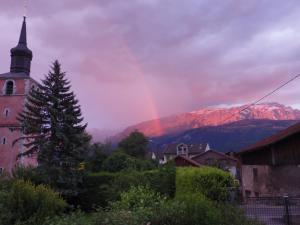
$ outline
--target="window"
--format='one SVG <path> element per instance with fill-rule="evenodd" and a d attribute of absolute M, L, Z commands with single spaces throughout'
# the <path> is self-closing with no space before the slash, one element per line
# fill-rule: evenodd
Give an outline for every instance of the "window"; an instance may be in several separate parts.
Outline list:
<path fill-rule="evenodd" d="M 7 142 L 6 138 L 4 137 L 3 136 L 2 143 L 4 146 Z"/>
<path fill-rule="evenodd" d="M 8 95 L 12 95 L 13 94 L 14 86 L 14 82 L 12 81 L 7 81 L 6 83 L 5 94 Z"/>
<path fill-rule="evenodd" d="M 181 144 L 177 146 L 177 155 L 183 155 L 188 154 L 188 149 L 187 145 L 183 144 Z"/>
<path fill-rule="evenodd" d="M 6 108 L 5 108 L 3 113 L 5 118 L 9 117 L 10 111 L 10 109 Z"/>
<path fill-rule="evenodd" d="M 258 169 L 257 168 L 253 168 L 253 181 L 256 182 L 258 181 Z"/>

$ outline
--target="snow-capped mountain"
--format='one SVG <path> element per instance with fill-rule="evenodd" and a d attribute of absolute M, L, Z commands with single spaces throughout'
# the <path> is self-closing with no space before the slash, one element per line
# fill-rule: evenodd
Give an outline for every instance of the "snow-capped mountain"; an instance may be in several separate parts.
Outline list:
<path fill-rule="evenodd" d="M 237 121 L 246 120 L 294 120 L 300 120 L 300 110 L 294 109 L 291 107 L 276 103 L 262 103 L 260 104 L 250 106 L 246 105 L 228 108 L 203 108 L 192 112 L 175 115 L 154 120 L 147 121 L 127 128 L 117 136 L 120 138 L 127 135 L 134 130 L 138 130 L 149 137 L 153 137 L 181 132 L 187 130 L 208 126 L 216 126 Z"/>

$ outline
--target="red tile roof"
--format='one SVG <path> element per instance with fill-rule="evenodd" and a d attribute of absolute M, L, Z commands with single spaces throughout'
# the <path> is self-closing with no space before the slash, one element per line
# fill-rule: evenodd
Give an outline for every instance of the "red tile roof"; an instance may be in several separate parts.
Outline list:
<path fill-rule="evenodd" d="M 193 165 L 199 167 L 203 166 L 202 165 L 195 161 L 189 158 L 182 155 L 179 155 L 175 157 L 175 161 L 177 158 L 181 158 Z"/>
<path fill-rule="evenodd" d="M 239 152 L 238 154 L 242 154 L 259 150 L 263 149 L 265 147 L 269 146 L 278 142 L 293 135 L 300 133 L 300 123 L 298 123 L 294 125 L 289 127 L 288 128 L 281 131 L 276 134 L 262 140 L 258 142 L 246 149 Z"/>

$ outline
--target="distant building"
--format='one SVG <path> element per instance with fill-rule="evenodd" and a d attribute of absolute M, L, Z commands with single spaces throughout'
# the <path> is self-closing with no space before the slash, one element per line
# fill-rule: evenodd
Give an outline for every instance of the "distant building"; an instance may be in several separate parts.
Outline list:
<path fill-rule="evenodd" d="M 184 156 L 188 158 L 192 158 L 192 157 L 202 153 L 206 151 L 210 150 L 209 144 L 191 144 L 179 143 L 177 144 L 169 144 L 166 148 L 163 153 L 164 155 L 164 161 L 166 162 L 169 160 L 173 159 L 177 156 Z"/>
<path fill-rule="evenodd" d="M 163 153 L 164 157 L 162 162 L 165 163 L 170 160 L 174 160 L 176 166 L 191 166 L 195 167 L 206 166 L 210 166 L 219 168 L 229 172 L 236 178 L 240 179 L 239 166 L 239 161 L 235 157 L 227 155 L 223 153 L 210 149 L 209 144 L 190 144 L 181 143 L 177 144 L 172 144 L 168 145 Z"/>
<path fill-rule="evenodd" d="M 33 58 L 32 51 L 27 46 L 26 22 L 26 18 L 24 17 L 18 45 L 11 49 L 11 61 L 10 72 L 2 74 L 0 74 L 0 171 L 5 170 L 10 172 L 18 163 L 25 165 L 35 163 L 34 158 L 25 157 L 17 158 L 18 154 L 25 151 L 24 142 L 18 142 L 13 146 L 14 139 L 15 140 L 23 135 L 18 129 L 20 125 L 16 118 L 18 114 L 24 109 L 26 98 L 31 88 L 38 88 L 37 82 L 30 77 L 30 71 L 32 56 Z"/>
<path fill-rule="evenodd" d="M 232 157 L 220 152 L 212 150 L 209 150 L 192 157 L 191 159 L 199 164 L 203 165 L 216 167 L 224 170 L 229 172 L 236 178 L 240 178 L 239 167 L 239 162 L 236 158 Z"/>
<path fill-rule="evenodd" d="M 242 174 L 242 187 L 244 196 L 248 197 L 259 196 L 280 196 L 285 195 L 296 196 L 300 196 L 300 123 L 299 123 L 257 143 L 238 154 L 242 164 L 241 170 Z"/>

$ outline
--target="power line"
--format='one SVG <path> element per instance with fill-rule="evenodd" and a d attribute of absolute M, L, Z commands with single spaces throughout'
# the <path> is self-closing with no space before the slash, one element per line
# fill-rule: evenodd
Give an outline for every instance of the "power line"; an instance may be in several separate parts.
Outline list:
<path fill-rule="evenodd" d="M 225 118 L 222 122 L 221 120 L 221 124 L 222 124 L 233 117 L 237 114 L 239 114 L 244 111 L 248 109 L 252 106 L 255 105 L 263 100 L 276 92 L 288 84 L 295 80 L 299 77 L 300 77 L 300 74 L 298 74 L 296 75 L 286 82 L 276 88 L 262 97 L 248 105 L 242 109 L 240 110 L 236 113 L 234 113 L 227 118 Z"/>

